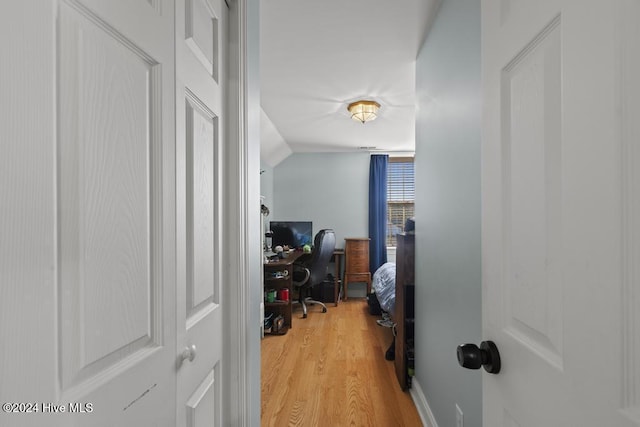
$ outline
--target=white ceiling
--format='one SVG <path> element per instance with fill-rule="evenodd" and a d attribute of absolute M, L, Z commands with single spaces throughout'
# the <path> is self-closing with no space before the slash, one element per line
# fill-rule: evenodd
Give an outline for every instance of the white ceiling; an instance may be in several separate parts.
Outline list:
<path fill-rule="evenodd" d="M 278 144 L 282 142 L 294 152 L 325 152 L 358 151 L 360 147 L 376 147 L 377 150 L 411 152 L 415 150 L 415 59 L 440 0 L 266 0 L 260 2 L 260 47 L 261 51 L 260 68 L 261 103 L 272 137 L 274 130 Z M 359 99 L 372 99 L 381 104 L 378 119 L 364 124 L 351 120 L 346 108 L 349 103 Z"/>

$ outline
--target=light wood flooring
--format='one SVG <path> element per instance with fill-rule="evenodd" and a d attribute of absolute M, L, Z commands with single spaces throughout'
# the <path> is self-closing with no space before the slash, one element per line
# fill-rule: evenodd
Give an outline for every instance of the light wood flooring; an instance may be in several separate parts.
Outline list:
<path fill-rule="evenodd" d="M 379 326 L 375 321 L 381 317 L 369 315 L 366 299 L 351 299 L 336 306 L 327 303 L 328 312 L 323 314 L 318 306 L 310 306 L 307 319 L 302 319 L 300 305 L 294 306 L 293 327 L 284 336 L 266 335 L 261 344 L 262 358 L 262 401 L 261 426 L 384 426 L 423 426 L 409 392 L 402 392 L 396 379 L 393 362 L 385 360 L 384 354 L 392 340 L 391 329 Z"/>

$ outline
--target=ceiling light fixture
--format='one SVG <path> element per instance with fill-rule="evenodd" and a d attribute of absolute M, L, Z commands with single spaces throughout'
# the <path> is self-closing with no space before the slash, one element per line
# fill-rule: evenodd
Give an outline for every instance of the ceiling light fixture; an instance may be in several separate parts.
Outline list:
<path fill-rule="evenodd" d="M 378 109 L 379 109 L 381 105 L 374 101 L 365 100 L 361 100 L 349 104 L 347 108 L 351 115 L 351 118 L 364 124 L 365 122 L 375 120 L 377 116 Z"/>

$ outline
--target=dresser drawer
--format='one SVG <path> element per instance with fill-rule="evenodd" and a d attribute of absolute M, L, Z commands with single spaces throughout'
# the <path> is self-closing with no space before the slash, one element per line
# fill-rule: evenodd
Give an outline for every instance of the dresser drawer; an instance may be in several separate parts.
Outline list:
<path fill-rule="evenodd" d="M 347 258 L 346 268 L 348 272 L 358 272 L 367 271 L 369 267 L 368 257 L 359 256 L 355 256 L 351 258 L 352 259 Z"/>
<path fill-rule="evenodd" d="M 346 258 L 345 271 L 348 273 L 369 272 L 369 239 L 345 239 L 346 243 L 345 248 L 345 254 Z"/>

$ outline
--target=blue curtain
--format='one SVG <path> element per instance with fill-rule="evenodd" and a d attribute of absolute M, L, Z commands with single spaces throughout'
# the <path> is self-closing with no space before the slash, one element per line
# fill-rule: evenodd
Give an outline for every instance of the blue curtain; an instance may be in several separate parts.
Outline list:
<path fill-rule="evenodd" d="M 386 245 L 387 203 L 387 177 L 388 155 L 371 155 L 370 162 L 369 189 L 369 224 L 370 250 L 370 270 L 372 274 L 382 265 L 387 262 Z"/>

